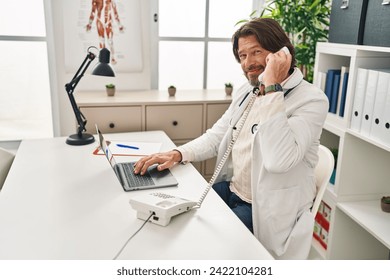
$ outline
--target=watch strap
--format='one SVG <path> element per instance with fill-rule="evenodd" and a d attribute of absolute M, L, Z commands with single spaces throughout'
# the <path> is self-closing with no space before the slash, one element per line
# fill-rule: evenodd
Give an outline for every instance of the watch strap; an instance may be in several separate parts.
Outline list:
<path fill-rule="evenodd" d="M 284 91 L 283 90 L 283 89 L 281 85 L 277 83 L 277 84 L 270 85 L 264 88 L 264 94 L 266 94 L 270 92 Z"/>

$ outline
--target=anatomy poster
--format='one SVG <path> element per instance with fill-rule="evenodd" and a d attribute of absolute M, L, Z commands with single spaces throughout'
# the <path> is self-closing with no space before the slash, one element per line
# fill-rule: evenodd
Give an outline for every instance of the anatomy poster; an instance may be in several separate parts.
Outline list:
<path fill-rule="evenodd" d="M 74 73 L 78 69 L 86 55 L 89 47 L 94 46 L 98 49 L 105 47 L 111 51 L 110 62 L 117 73 L 140 72 L 143 66 L 142 53 L 141 15 L 140 0 L 68 0 L 63 2 L 64 20 L 65 67 L 67 73 Z"/>

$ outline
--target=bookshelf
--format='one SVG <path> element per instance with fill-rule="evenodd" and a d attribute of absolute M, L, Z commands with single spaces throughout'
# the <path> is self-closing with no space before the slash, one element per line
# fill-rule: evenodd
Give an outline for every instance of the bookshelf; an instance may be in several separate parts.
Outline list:
<path fill-rule="evenodd" d="M 390 48 L 332 43 L 318 43 L 317 48 L 314 71 L 314 84 L 318 84 L 322 73 L 326 73 L 330 69 L 339 69 L 343 66 L 349 67 L 349 77 L 347 87 L 344 114 L 342 118 L 338 114 L 328 113 L 321 139 L 321 143 L 330 148 L 338 148 L 336 175 L 334 185 L 330 183 L 322 201 L 331 208 L 326 250 L 314 237 L 311 255 L 321 259 L 389 259 L 390 243 L 390 214 L 380 210 L 380 198 L 385 195 L 390 195 L 390 145 L 373 139 L 350 128 L 358 68 L 376 69 L 381 68 L 390 68 Z"/>

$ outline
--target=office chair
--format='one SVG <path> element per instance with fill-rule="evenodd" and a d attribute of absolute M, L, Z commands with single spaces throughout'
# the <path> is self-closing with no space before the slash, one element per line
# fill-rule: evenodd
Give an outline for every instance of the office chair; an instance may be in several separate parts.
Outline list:
<path fill-rule="evenodd" d="M 318 156 L 319 156 L 319 160 L 315 169 L 315 178 L 316 182 L 317 192 L 311 211 L 315 218 L 320 204 L 331 176 L 334 169 L 334 163 L 335 159 L 331 151 L 326 147 L 322 145 L 319 145 Z"/>
<path fill-rule="evenodd" d="M 4 149 L 0 148 L 0 191 L 8 174 L 10 168 L 14 159 L 15 155 L 12 153 Z"/>

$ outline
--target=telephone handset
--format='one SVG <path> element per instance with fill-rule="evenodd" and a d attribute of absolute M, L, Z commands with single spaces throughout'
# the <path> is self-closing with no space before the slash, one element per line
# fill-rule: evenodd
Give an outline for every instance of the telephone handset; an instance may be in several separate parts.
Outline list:
<path fill-rule="evenodd" d="M 289 49 L 285 46 L 281 49 L 280 50 L 285 52 L 286 54 L 290 54 L 290 53 Z M 264 71 L 259 75 L 258 80 L 260 83 L 260 84 L 262 83 L 262 79 L 264 74 Z"/>
<path fill-rule="evenodd" d="M 189 200 L 179 197 L 163 193 L 152 193 L 141 195 L 131 198 L 129 202 L 134 209 L 137 210 L 137 218 L 144 220 L 150 219 L 151 222 L 162 226 L 168 225 L 172 217 L 191 210 L 195 208 L 200 208 L 203 201 L 211 188 L 224 165 L 242 128 L 258 94 L 259 88 L 255 87 L 252 92 L 252 95 L 245 110 L 239 122 L 236 126 L 234 135 L 231 140 L 221 160 L 215 170 L 213 175 L 208 184 L 205 190 L 202 194 L 198 202 Z M 282 49 L 286 54 L 290 53 L 287 47 L 283 47 Z M 263 74 L 261 74 L 258 79 L 261 83 Z"/>

